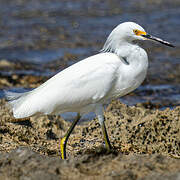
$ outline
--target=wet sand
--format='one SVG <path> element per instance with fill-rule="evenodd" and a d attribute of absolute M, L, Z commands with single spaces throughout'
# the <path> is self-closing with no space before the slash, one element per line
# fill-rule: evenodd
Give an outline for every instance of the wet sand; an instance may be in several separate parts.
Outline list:
<path fill-rule="evenodd" d="M 66 121 L 57 116 L 36 116 L 19 121 L 15 120 L 9 112 L 8 108 L 5 104 L 4 98 L 0 101 L 1 106 L 0 117 L 1 115 L 0 138 L 1 143 L 0 148 L 0 178 L 6 179 L 60 179 L 77 179 L 81 178 L 94 179 L 149 179 L 179 179 L 180 175 L 180 106 L 172 110 L 168 108 L 163 111 L 147 108 L 140 104 L 129 107 L 120 103 L 119 101 L 113 101 L 107 108 L 105 114 L 107 129 L 113 148 L 112 152 L 107 152 L 103 144 L 101 129 L 97 119 L 87 122 L 81 122 L 75 129 L 68 142 L 67 149 L 68 160 L 61 160 L 59 149 L 59 140 L 67 130 L 71 123 Z"/>

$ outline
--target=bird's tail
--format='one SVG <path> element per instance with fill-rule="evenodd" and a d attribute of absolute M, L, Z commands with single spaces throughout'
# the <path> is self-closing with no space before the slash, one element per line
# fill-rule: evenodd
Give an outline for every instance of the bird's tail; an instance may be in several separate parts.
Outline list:
<path fill-rule="evenodd" d="M 28 97 L 29 92 L 20 93 L 8 91 L 5 90 L 4 93 L 6 99 L 10 105 L 13 112 L 14 117 L 17 118 L 22 118 L 27 117 L 27 111 L 24 110 L 27 109 L 24 105 L 23 103 L 27 102 L 26 101 L 27 95 Z M 22 109 L 23 107 L 23 111 Z"/>

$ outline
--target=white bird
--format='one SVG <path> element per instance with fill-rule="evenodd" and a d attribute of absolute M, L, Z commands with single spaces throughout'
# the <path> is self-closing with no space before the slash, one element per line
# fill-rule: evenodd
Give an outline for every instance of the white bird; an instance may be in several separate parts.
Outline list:
<path fill-rule="evenodd" d="M 37 88 L 31 91 L 23 93 L 16 93 L 5 91 L 6 98 L 8 99 L 13 111 L 14 118 L 23 118 L 32 116 L 36 114 L 58 114 L 66 112 L 78 112 L 78 117 L 74 121 L 66 134 L 61 140 L 60 150 L 62 159 L 66 159 L 66 145 L 69 137 L 75 126 L 80 118 L 80 116 L 89 112 L 95 112 L 101 126 L 104 137 L 106 147 L 111 150 L 111 147 L 104 122 L 103 105 L 108 101 L 125 95 L 137 88 L 142 83 L 146 76 L 148 65 L 148 59 L 147 54 L 144 49 L 135 44 L 133 40 L 146 40 L 151 39 L 167 45 L 173 47 L 173 45 L 160 39 L 147 34 L 143 28 L 134 22 L 124 22 L 126 23 L 119 24 L 111 33 L 107 39 L 102 50 L 99 54 L 89 57 L 71 66 L 60 72 L 41 85 Z"/>

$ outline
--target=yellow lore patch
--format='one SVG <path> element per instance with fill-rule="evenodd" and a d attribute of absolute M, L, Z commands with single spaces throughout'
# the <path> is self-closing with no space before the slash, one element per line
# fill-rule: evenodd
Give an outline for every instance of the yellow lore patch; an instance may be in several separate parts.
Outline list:
<path fill-rule="evenodd" d="M 135 29 L 132 31 L 138 36 L 142 35 L 146 35 L 147 33 L 146 32 Z"/>

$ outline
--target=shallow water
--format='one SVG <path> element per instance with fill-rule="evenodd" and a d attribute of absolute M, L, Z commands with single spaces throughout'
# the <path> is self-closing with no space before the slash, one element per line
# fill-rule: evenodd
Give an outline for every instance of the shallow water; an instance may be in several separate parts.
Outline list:
<path fill-rule="evenodd" d="M 139 0 L 135 2 L 114 0 L 112 1 L 93 1 L 93 0 L 86 2 L 81 0 L 73 1 L 52 1 L 48 0 L 44 1 L 40 0 L 22 1 L 17 0 L 11 1 L 0 0 L 1 11 L 0 16 L 0 60 L 6 59 L 8 61 L 15 62 L 31 63 L 38 67 L 37 69 L 15 69 L 11 71 L 1 68 L 0 74 L 4 76 L 11 76 L 11 74 L 20 74 L 51 77 L 55 72 L 64 68 L 88 56 L 98 53 L 104 43 L 105 39 L 114 27 L 121 22 L 128 21 L 135 21 L 144 27 L 150 33 L 173 43 L 178 47 L 174 49 L 156 43 L 146 42 L 141 43 L 144 48 L 148 51 L 150 62 L 149 71 L 146 82 L 133 93 L 125 97 L 121 98 L 121 101 L 127 104 L 132 105 L 149 101 L 154 104 L 159 104 L 159 108 L 168 107 L 172 107 L 179 105 L 180 95 L 180 88 L 179 84 L 180 80 L 180 42 L 180 29 L 178 28 L 180 25 L 180 2 L 175 0 L 169 3 L 169 1 L 145 1 Z M 49 68 L 52 64 L 55 71 L 52 72 Z M 58 62 L 64 62 L 64 66 L 60 67 Z M 72 59 L 67 57 L 67 54 L 72 55 Z M 0 97 L 2 97 L 1 90 Z"/>

